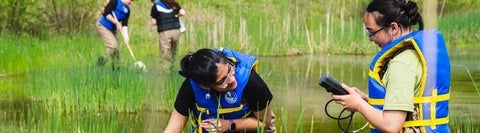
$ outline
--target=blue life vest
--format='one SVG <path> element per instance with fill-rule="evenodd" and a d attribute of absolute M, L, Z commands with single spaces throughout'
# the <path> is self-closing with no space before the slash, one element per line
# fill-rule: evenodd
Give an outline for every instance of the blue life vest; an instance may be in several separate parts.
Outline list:
<path fill-rule="evenodd" d="M 114 10 L 113 9 L 113 14 L 114 12 L 116 16 L 118 20 L 118 21 L 122 21 L 126 18 L 130 11 L 130 10 L 129 6 L 124 6 L 122 2 L 122 0 L 117 0 L 117 4 Z M 108 29 L 112 31 L 115 31 L 117 29 L 115 25 L 107 19 L 106 18 L 105 16 L 101 16 L 99 22 Z"/>
<path fill-rule="evenodd" d="M 208 132 L 198 127 L 202 120 L 214 118 L 228 119 L 232 119 L 245 118 L 251 114 L 250 108 L 248 104 L 242 104 L 242 98 L 245 87 L 247 85 L 250 75 L 251 70 L 257 70 L 257 62 L 256 57 L 251 56 L 244 54 L 228 49 L 220 49 L 215 51 L 221 52 L 229 58 L 235 63 L 235 74 L 234 76 L 237 82 L 237 87 L 232 91 L 227 92 L 219 93 L 219 97 L 209 91 L 201 88 L 194 80 L 190 79 L 191 85 L 195 96 L 196 104 L 196 108 L 193 112 L 192 126 L 193 124 L 192 132 L 199 132 L 197 133 Z"/>
<path fill-rule="evenodd" d="M 415 50 L 419 55 L 421 62 L 423 71 L 423 75 L 421 79 L 419 94 L 414 96 L 414 104 L 419 105 L 419 120 L 406 121 L 403 125 L 404 128 L 409 127 L 419 127 L 423 133 L 430 133 L 434 132 L 447 133 L 451 132 L 448 126 L 449 118 L 448 109 L 450 93 L 449 94 L 450 84 L 450 63 L 443 36 L 438 30 L 421 31 L 416 31 L 401 37 L 387 44 L 374 58 L 371 63 L 368 80 L 369 80 L 369 98 L 368 102 L 376 108 L 376 109 L 383 110 L 385 94 L 385 89 L 383 84 L 381 81 L 381 71 L 386 65 L 387 60 L 392 59 L 394 55 L 405 47 L 412 45 Z M 379 133 L 381 132 L 371 126 L 371 133 Z"/>
<path fill-rule="evenodd" d="M 160 2 L 155 2 L 155 4 L 157 11 L 160 15 L 158 16 L 154 16 L 157 18 L 155 18 L 157 22 L 157 32 L 166 31 L 166 30 L 175 29 L 179 29 L 180 27 L 179 14 L 178 16 L 179 9 L 173 9 L 169 8 L 163 3 L 159 1 Z"/>

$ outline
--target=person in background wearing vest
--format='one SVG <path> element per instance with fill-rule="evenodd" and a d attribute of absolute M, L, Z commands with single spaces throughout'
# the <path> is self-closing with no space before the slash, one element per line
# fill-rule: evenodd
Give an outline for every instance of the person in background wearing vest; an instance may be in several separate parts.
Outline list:
<path fill-rule="evenodd" d="M 97 63 L 98 66 L 104 66 L 107 61 L 108 57 L 111 57 L 113 61 L 112 65 L 114 69 L 117 68 L 120 62 L 119 43 L 116 36 L 117 32 L 117 29 L 122 31 L 124 33 L 122 37 L 125 43 L 129 43 L 128 26 L 128 22 L 130 14 L 130 7 L 129 7 L 133 0 L 110 0 L 104 9 L 102 15 L 96 23 L 96 28 L 98 33 L 100 37 L 103 41 L 106 48 L 106 50 L 102 56 L 98 58 Z"/>
<path fill-rule="evenodd" d="M 270 105 L 273 97 L 267 85 L 257 73 L 257 58 L 228 49 L 201 49 L 194 53 L 190 53 L 182 58 L 180 62 L 181 69 L 178 73 L 186 78 L 183 83 L 177 95 L 172 114 L 164 133 L 180 133 L 188 119 L 188 115 L 192 116 L 191 120 L 192 127 L 190 132 L 200 133 L 215 132 L 213 133 L 234 132 L 256 132 L 260 129 L 267 133 L 275 132 L 276 130 L 273 125 L 274 117 Z"/>
<path fill-rule="evenodd" d="M 184 9 L 180 7 L 180 5 L 174 0 L 152 0 L 153 4 L 150 14 L 151 18 L 151 24 L 157 26 L 157 31 L 159 35 L 160 62 L 163 66 L 170 69 L 171 63 L 175 56 L 177 48 L 177 44 L 179 40 L 180 36 L 183 31 L 180 30 L 181 26 L 181 22 L 179 17 L 186 15 L 186 13 Z"/>
<path fill-rule="evenodd" d="M 418 10 L 419 8 L 415 2 L 407 0 L 372 0 L 367 7 L 364 16 L 364 21 L 365 31 L 371 41 L 378 45 L 381 49 L 374 58 L 371 63 L 369 73 L 368 96 L 355 87 L 350 87 L 344 84 L 341 86 L 350 94 L 346 95 L 331 95 L 334 100 L 348 110 L 360 112 L 371 125 L 370 132 L 375 133 L 379 132 L 392 133 L 406 132 L 407 133 L 449 133 L 450 131 L 448 124 L 449 113 L 450 63 L 444 39 L 441 33 L 434 29 L 424 30 L 423 20 Z M 414 30 L 413 26 L 418 24 L 418 30 Z"/>

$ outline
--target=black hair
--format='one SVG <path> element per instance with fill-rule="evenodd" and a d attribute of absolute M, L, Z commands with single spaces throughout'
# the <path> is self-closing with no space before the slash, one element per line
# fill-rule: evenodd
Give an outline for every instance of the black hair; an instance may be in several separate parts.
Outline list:
<path fill-rule="evenodd" d="M 203 85 L 207 85 L 214 84 L 216 81 L 216 75 L 218 72 L 218 68 L 217 64 L 225 62 L 228 60 L 225 55 L 221 52 L 210 49 L 200 49 L 194 53 L 190 53 L 186 55 L 181 59 L 180 64 L 180 69 L 179 74 L 187 78 L 191 78 L 198 83 Z"/>
<path fill-rule="evenodd" d="M 159 0 L 162 2 L 168 7 L 172 9 L 181 9 L 181 8 L 178 2 L 174 0 Z"/>
<path fill-rule="evenodd" d="M 419 24 L 419 30 L 423 30 L 424 28 L 424 24 L 421 16 L 419 12 L 418 11 L 418 7 L 416 3 L 412 1 L 408 0 L 372 0 L 365 10 L 368 12 L 372 12 L 377 11 L 381 14 L 380 16 L 375 18 L 376 23 L 382 26 L 383 27 L 388 27 L 390 23 L 395 22 L 399 24 L 400 26 L 409 27 L 413 25 Z"/>

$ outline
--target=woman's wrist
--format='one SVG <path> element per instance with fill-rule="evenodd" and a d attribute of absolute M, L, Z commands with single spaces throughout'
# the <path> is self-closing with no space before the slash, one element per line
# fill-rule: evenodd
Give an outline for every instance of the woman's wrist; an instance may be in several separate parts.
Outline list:
<path fill-rule="evenodd" d="M 230 127 L 229 130 L 231 131 L 235 131 L 236 129 L 236 124 L 234 120 L 232 119 L 230 119 L 228 120 L 230 124 L 229 123 Z"/>

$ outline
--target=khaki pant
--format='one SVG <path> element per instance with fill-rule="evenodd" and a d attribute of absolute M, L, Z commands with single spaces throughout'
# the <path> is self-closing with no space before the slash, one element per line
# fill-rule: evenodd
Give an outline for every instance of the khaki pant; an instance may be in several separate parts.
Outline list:
<path fill-rule="evenodd" d="M 177 49 L 177 46 L 181 33 L 179 29 L 170 29 L 172 30 L 168 30 L 160 32 L 159 33 L 159 37 L 160 63 L 165 67 L 170 67 L 171 63 L 175 57 Z"/>
<path fill-rule="evenodd" d="M 114 64 L 118 64 L 120 61 L 119 44 L 116 35 L 116 31 L 114 32 L 111 31 L 105 27 L 98 21 L 97 20 L 96 27 L 97 31 L 100 37 L 104 43 L 106 50 L 105 51 L 100 58 L 104 58 L 107 59 L 107 57 L 112 57 Z"/>

